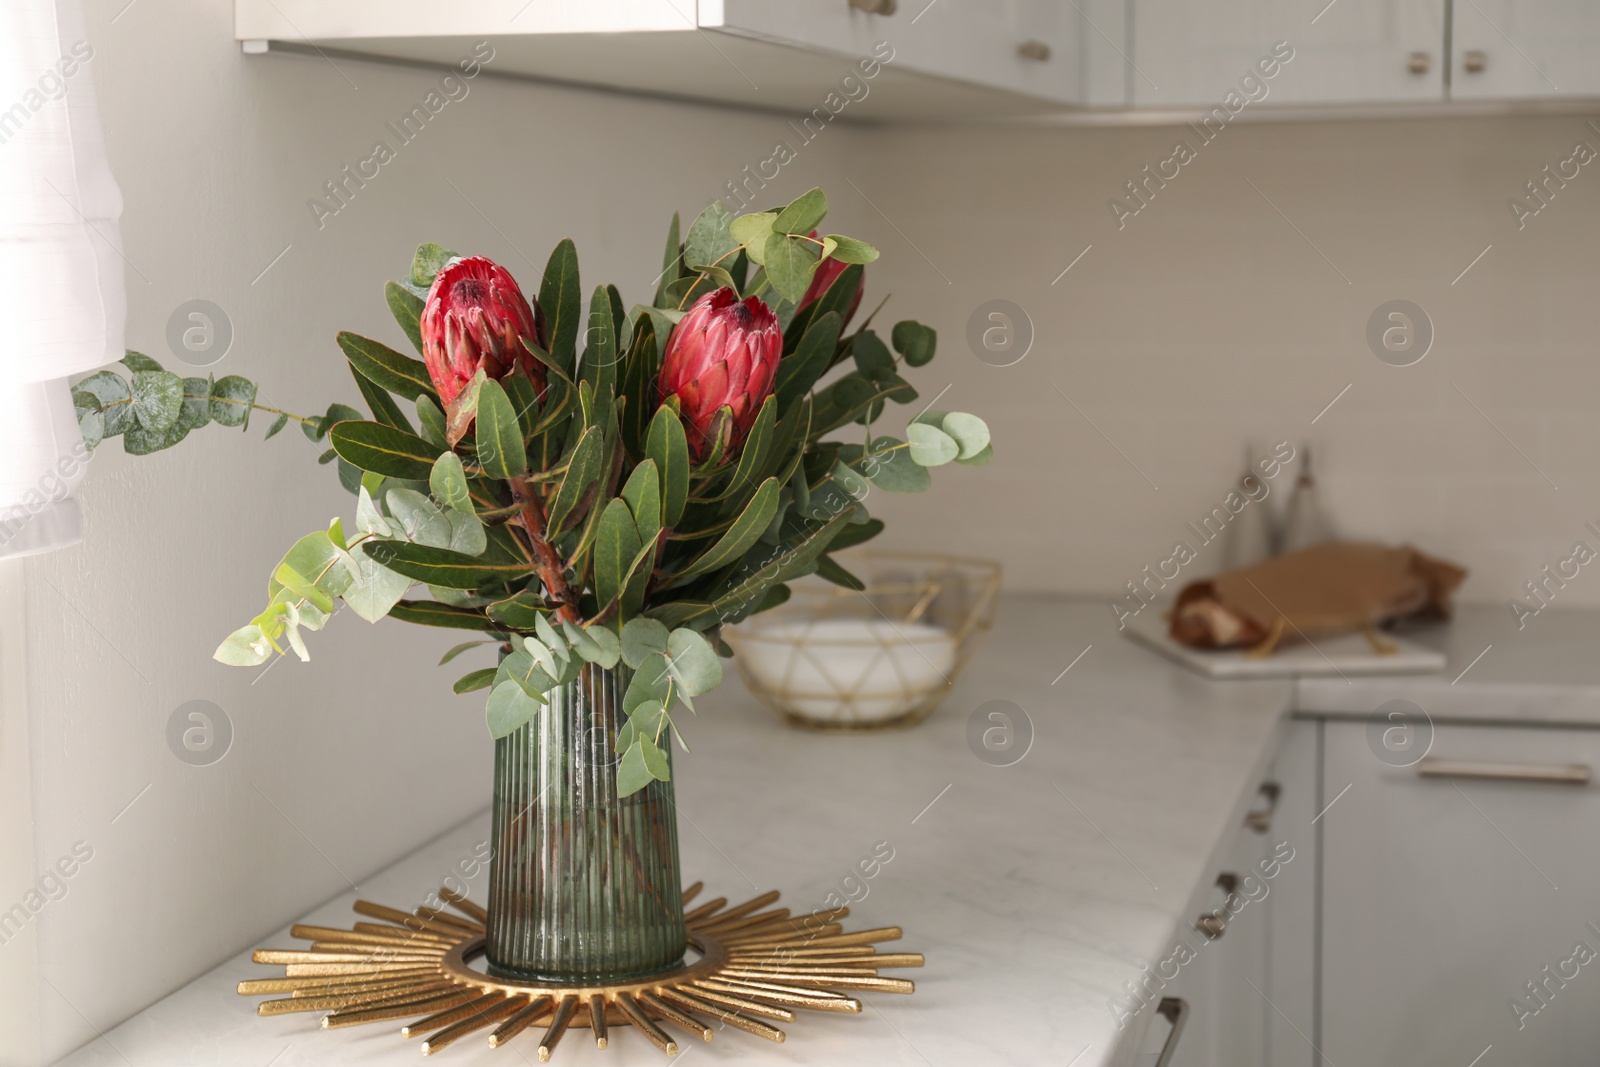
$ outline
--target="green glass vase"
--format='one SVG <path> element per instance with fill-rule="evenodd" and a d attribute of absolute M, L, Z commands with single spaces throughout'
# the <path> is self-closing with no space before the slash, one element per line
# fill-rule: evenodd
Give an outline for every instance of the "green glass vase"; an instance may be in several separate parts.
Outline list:
<path fill-rule="evenodd" d="M 631 671 L 585 664 L 578 680 L 553 690 L 535 720 L 496 742 L 492 833 L 494 844 L 488 902 L 486 954 L 491 974 L 544 981 L 603 981 L 627 979 L 674 968 L 681 960 L 687 945 L 672 783 L 657 781 L 625 798 L 617 794 L 615 736 L 626 719 L 622 699 Z"/>

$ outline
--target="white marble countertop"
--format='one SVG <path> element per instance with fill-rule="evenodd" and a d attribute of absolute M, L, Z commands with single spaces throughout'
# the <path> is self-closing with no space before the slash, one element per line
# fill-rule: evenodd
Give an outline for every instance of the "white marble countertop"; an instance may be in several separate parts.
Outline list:
<path fill-rule="evenodd" d="M 1300 678 L 1297 682 L 1296 707 L 1302 713 L 1365 717 L 1385 701 L 1404 699 L 1418 705 L 1435 721 L 1462 720 L 1600 727 L 1600 611 L 1547 609 L 1523 620 L 1523 626 L 1505 604 L 1464 607 L 1449 625 L 1434 624 L 1406 631 L 1406 637 L 1447 653 L 1449 663 L 1442 672 L 1413 675 Z"/>
<path fill-rule="evenodd" d="M 796 732 L 754 703 L 736 680 L 705 701 L 690 733 L 696 751 L 677 760 L 685 880 L 704 879 L 711 893 L 740 899 L 776 886 L 795 911 L 822 906 L 861 859 L 885 842 L 894 854 L 854 906 L 852 925 L 902 925 L 905 949 L 927 953 L 913 996 L 868 996 L 865 1016 L 806 1015 L 789 1026 L 790 1040 L 780 1047 L 731 1031 L 682 1053 L 710 1062 L 826 1064 L 1067 1063 L 1085 1067 L 1121 1062 L 1117 1041 L 1149 1023 L 1148 1012 L 1124 1035 L 1107 1005 L 1187 920 L 1278 747 L 1288 711 L 1363 716 L 1387 699 L 1411 699 L 1435 717 L 1600 726 L 1600 612 L 1544 613 L 1520 632 L 1505 609 L 1469 607 L 1451 626 L 1419 629 L 1412 636 L 1449 653 L 1447 671 L 1423 676 L 1217 682 L 1178 667 L 1118 635 L 1102 604 L 1051 599 L 1008 599 L 981 654 L 934 717 L 911 731 L 849 736 Z M 401 1063 L 418 1054 L 387 1025 L 324 1033 L 311 1015 L 257 1018 L 254 1001 L 234 994 L 237 980 L 271 973 L 240 954 L 62 1061 L 63 1067 L 152 1067 Z M 362 883 L 362 897 L 409 908 L 474 852 L 489 830 L 486 812 Z M 1007 700 L 1024 710 L 1035 734 L 1024 758 L 1009 767 L 990 766 L 968 747 L 967 720 L 981 704 Z M 656 1065 L 662 1058 L 642 1041 L 618 1040 L 605 1053 L 570 1038 L 557 1053 L 565 1064 Z M 533 1047 L 495 1053 L 473 1038 L 443 1053 L 461 1065 L 532 1061 Z M 351 893 L 314 910 L 304 921 L 337 926 L 352 922 Z M 263 944 L 290 946 L 286 929 Z"/>
<path fill-rule="evenodd" d="M 863 1016 L 807 1014 L 788 1026 L 789 1040 L 779 1047 L 731 1030 L 682 1054 L 707 1062 L 905 1065 L 1058 1062 L 1090 1067 L 1111 1062 L 1119 1035 L 1107 1001 L 1145 963 L 1159 958 L 1213 865 L 1213 853 L 1238 825 L 1277 746 L 1293 690 L 1288 681 L 1210 682 L 1119 638 L 1102 604 L 1024 599 L 1007 601 L 983 651 L 934 717 L 911 731 L 849 736 L 797 732 L 752 702 L 736 679 L 704 702 L 690 732 L 695 751 L 677 762 L 684 875 L 736 900 L 776 886 L 794 910 L 817 908 L 879 841 L 895 852 L 853 909 L 851 924 L 903 926 L 901 948 L 927 953 L 927 967 L 899 973 L 917 980 L 914 996 L 871 996 Z M 276 973 L 240 954 L 62 1061 L 68 1067 L 266 1067 L 405 1063 L 419 1054 L 388 1025 L 322 1032 L 313 1014 L 257 1018 L 254 999 L 235 995 L 237 980 Z M 486 812 L 360 885 L 363 898 L 411 907 L 488 836 Z M 998 698 L 1024 708 L 1036 734 L 1025 757 L 1009 768 L 986 765 L 967 746 L 967 719 L 978 706 Z M 663 1062 L 656 1050 L 624 1034 L 604 1052 L 571 1037 L 556 1053 L 561 1064 L 623 1067 Z M 440 1054 L 463 1066 L 533 1062 L 536 1042 L 496 1052 L 474 1037 Z M 351 923 L 353 892 L 313 911 L 304 921 L 337 926 Z M 263 944 L 292 946 L 286 929 Z"/>

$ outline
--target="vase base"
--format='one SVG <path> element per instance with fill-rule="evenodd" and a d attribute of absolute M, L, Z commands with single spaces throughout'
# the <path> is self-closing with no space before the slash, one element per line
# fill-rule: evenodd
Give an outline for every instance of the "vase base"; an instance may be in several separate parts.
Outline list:
<path fill-rule="evenodd" d="M 599 1047 L 606 1048 L 612 1027 L 631 1026 L 669 1057 L 680 1051 L 675 1037 L 662 1024 L 709 1042 L 716 1021 L 780 1043 L 786 1032 L 765 1021 L 792 1022 L 798 1009 L 859 1014 L 863 1005 L 848 991 L 913 992 L 912 981 L 880 976 L 881 969 L 922 966 L 920 953 L 879 953 L 875 945 L 901 937 L 898 926 L 846 932 L 840 923 L 849 908 L 828 909 L 793 918 L 787 908 L 770 908 L 779 896 L 775 891 L 730 908 L 725 897 L 709 901 L 685 915 L 693 957 L 668 970 L 623 981 L 547 981 L 492 974 L 475 966 L 484 954 L 485 909 L 453 891 L 441 890 L 441 896 L 455 911 L 420 907 L 409 913 L 358 900 L 353 910 L 377 922 L 359 922 L 350 930 L 296 925 L 290 934 L 313 942 L 308 950 L 257 949 L 254 962 L 285 966 L 285 977 L 240 981 L 241 995 L 289 994 L 257 1005 L 259 1015 L 323 1011 L 322 1028 L 417 1019 L 402 1026 L 402 1037 L 424 1037 L 422 1053 L 434 1053 L 459 1039 L 493 1025 L 487 1044 L 497 1048 L 536 1024 L 545 1027 L 538 1054 L 546 1062 L 567 1030 L 588 1029 Z M 687 906 L 702 889 L 698 882 L 683 893 Z"/>
<path fill-rule="evenodd" d="M 666 975 L 682 967 L 686 956 L 670 964 L 635 974 L 597 976 L 593 975 L 576 977 L 528 972 L 521 972 L 511 969 L 498 967 L 484 959 L 484 965 L 481 972 L 487 979 L 542 987 L 549 986 L 566 986 L 581 987 L 598 983 L 630 982 L 636 980 L 646 980 Z"/>

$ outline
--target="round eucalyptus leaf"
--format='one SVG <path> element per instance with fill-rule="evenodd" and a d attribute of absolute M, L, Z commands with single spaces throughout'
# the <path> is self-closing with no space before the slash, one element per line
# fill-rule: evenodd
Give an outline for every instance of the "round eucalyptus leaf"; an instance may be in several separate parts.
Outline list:
<path fill-rule="evenodd" d="M 961 449 L 957 458 L 962 461 L 971 459 L 989 447 L 990 441 L 990 431 L 983 419 L 965 412 L 950 412 L 944 416 L 939 428 L 955 440 Z"/>
<path fill-rule="evenodd" d="M 912 460 L 923 467 L 939 466 L 954 460 L 961 452 L 960 446 L 955 439 L 939 428 L 923 423 L 914 423 L 907 427 L 907 436 Z"/>

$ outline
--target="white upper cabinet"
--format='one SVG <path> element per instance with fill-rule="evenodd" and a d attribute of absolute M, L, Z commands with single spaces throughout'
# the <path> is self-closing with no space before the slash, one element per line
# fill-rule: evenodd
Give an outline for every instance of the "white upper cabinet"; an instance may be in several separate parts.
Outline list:
<path fill-rule="evenodd" d="M 869 121 L 995 117 L 1081 110 L 1177 110 L 1255 114 L 1280 107 L 1364 108 L 1385 104 L 1449 106 L 1451 101 L 1600 98 L 1600 0 L 235 0 L 236 34 L 250 52 L 286 47 L 456 66 L 483 42 L 493 57 L 480 65 L 492 72 L 806 115 L 819 112 Z"/>
<path fill-rule="evenodd" d="M 1450 97 L 1459 100 L 1563 98 L 1600 96 L 1600 2 L 1589 0 L 1458 0 L 1454 13 L 1454 59 Z"/>
<path fill-rule="evenodd" d="M 1078 17 L 1069 5 L 1050 0 L 625 0 L 467 0 L 235 0 L 237 37 L 259 52 L 262 42 L 455 66 L 481 40 L 493 49 L 490 72 L 807 114 L 821 108 L 845 117 L 873 120 L 1026 114 L 1077 104 L 1080 91 Z"/>
<path fill-rule="evenodd" d="M 1077 15 L 1068 4 L 1044 0 L 932 0 L 862 0 L 858 7 L 847 0 L 724 0 L 700 5 L 701 25 L 727 33 L 846 56 L 867 54 L 882 41 L 894 53 L 893 67 L 923 75 L 977 85 L 1063 103 L 1075 103 L 1079 86 L 1079 57 Z M 859 8 L 892 8 L 891 14 L 868 15 Z"/>
<path fill-rule="evenodd" d="M 1130 55 L 1132 97 L 1136 107 L 1226 107 L 1231 111 L 1261 106 L 1443 101 L 1444 97 L 1444 0 L 1230 0 L 1136 0 L 1132 51 Z"/>

